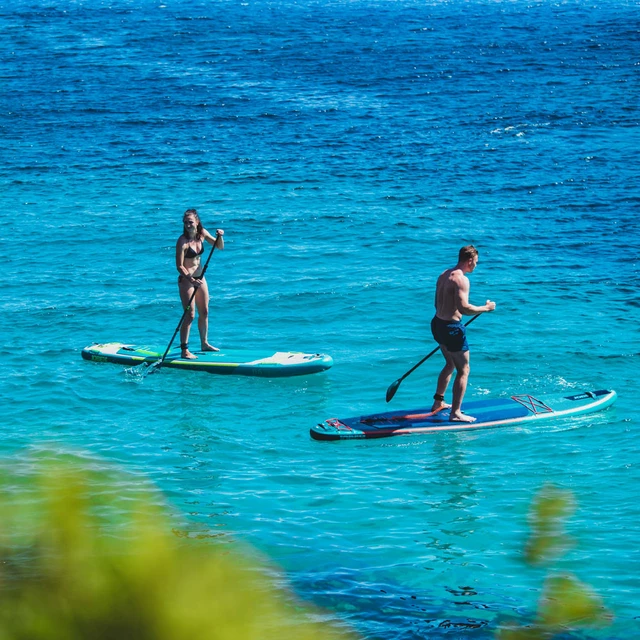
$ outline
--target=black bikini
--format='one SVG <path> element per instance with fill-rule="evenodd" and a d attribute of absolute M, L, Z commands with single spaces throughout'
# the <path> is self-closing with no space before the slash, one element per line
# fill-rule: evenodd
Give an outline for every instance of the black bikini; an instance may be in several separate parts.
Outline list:
<path fill-rule="evenodd" d="M 204 252 L 204 243 L 201 243 L 199 251 L 195 251 L 189 244 L 184 254 L 184 258 L 193 259 L 203 254 Z M 185 276 L 179 274 L 178 281 L 180 284 Z M 194 276 L 195 278 L 199 279 L 202 277 Z"/>
<path fill-rule="evenodd" d="M 186 250 L 184 254 L 184 258 L 192 259 L 204 253 L 204 247 L 203 242 L 200 247 L 200 251 L 196 251 L 189 245 Z"/>

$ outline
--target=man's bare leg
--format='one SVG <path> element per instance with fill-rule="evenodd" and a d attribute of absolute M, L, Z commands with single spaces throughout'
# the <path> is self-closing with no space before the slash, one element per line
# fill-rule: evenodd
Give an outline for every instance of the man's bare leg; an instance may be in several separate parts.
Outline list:
<path fill-rule="evenodd" d="M 441 351 L 445 359 L 445 364 L 438 377 L 436 392 L 434 395 L 434 401 L 431 410 L 434 413 L 451 407 L 444 400 L 444 396 L 448 387 L 452 375 L 455 369 L 455 364 L 451 355 L 443 345 L 440 346 Z"/>
<path fill-rule="evenodd" d="M 461 351 L 459 352 L 450 352 L 456 369 L 456 377 L 454 381 L 453 392 L 453 398 L 450 415 L 450 421 L 471 422 L 475 422 L 477 418 L 464 414 L 461 410 L 461 406 L 467 386 L 470 369 L 470 362 L 469 351 Z"/>

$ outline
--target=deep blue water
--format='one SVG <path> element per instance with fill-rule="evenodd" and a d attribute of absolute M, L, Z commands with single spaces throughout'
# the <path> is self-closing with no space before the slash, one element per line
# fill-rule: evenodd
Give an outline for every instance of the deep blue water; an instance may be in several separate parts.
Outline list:
<path fill-rule="evenodd" d="M 545 481 L 573 491 L 579 508 L 568 524 L 576 546 L 553 566 L 589 583 L 616 617 L 610 627 L 566 637 L 630 638 L 638 634 L 638 448 L 639 264 L 640 31 L 638 2 L 282 2 L 18 2 L 0 4 L 0 248 L 5 262 L 0 313 L 2 344 L 0 399 L 3 409 L 2 457 L 8 464 L 28 460 L 34 449 L 77 450 L 159 485 L 191 532 L 221 534 L 248 542 L 270 557 L 297 592 L 370 638 L 490 637 L 506 616 L 531 617 L 546 573 L 521 563 L 530 502 Z M 386 388 L 434 347 L 428 331 L 435 279 L 469 242 L 480 249 L 480 264 L 472 277 L 471 302 L 497 301 L 498 309 L 469 328 L 473 366 L 467 398 L 614 387 L 620 395 L 615 408 L 586 419 L 531 428 L 332 444 L 311 441 L 308 427 L 323 419 L 428 404 L 441 363 L 436 356 L 405 380 L 390 406 L 385 403 Z M 116 366 L 84 362 L 79 351 L 89 343 L 113 340 L 165 344 L 180 318 L 173 259 L 183 212 L 198 207 L 206 227 L 226 229 L 226 250 L 215 254 L 207 274 L 213 297 L 211 340 L 222 345 L 328 352 L 336 363 L 327 373 L 279 381 L 163 371 L 139 383 Z"/>

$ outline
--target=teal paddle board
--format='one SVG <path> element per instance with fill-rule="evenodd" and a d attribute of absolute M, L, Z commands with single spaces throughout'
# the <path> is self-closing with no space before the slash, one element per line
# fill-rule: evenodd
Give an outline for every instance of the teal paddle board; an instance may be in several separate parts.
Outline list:
<path fill-rule="evenodd" d="M 477 420 L 471 423 L 451 421 L 448 409 L 433 413 L 429 407 L 405 411 L 394 411 L 343 419 L 331 418 L 311 428 L 311 437 L 317 440 L 337 440 L 375 438 L 403 435 L 433 433 L 448 431 L 465 431 L 535 423 L 584 415 L 604 409 L 615 402 L 617 395 L 614 390 L 598 390 L 569 395 L 554 395 L 535 397 L 528 394 L 520 394 L 509 397 L 463 402 L 462 411 Z"/>
<path fill-rule="evenodd" d="M 267 350 L 221 349 L 217 352 L 191 351 L 198 358 L 194 360 L 182 358 L 179 347 L 175 347 L 167 355 L 161 367 L 199 371 L 220 374 L 271 377 L 279 377 L 311 374 L 329 369 L 334 362 L 329 355 Z M 108 362 L 130 366 L 140 365 L 144 363 L 151 364 L 162 358 L 166 348 L 155 346 L 141 346 L 116 342 L 95 344 L 83 348 L 82 355 L 84 359 L 96 362 Z"/>

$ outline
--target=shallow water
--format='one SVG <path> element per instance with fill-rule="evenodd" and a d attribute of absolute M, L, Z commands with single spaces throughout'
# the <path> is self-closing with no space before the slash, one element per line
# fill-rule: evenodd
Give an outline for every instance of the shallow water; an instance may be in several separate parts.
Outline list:
<path fill-rule="evenodd" d="M 637 630 L 638 447 L 636 443 L 640 232 L 637 166 L 640 43 L 635 2 L 552 3 L 282 2 L 147 4 L 82 2 L 52 6 L 20 1 L 0 10 L 2 92 L 0 98 L 1 248 L 6 264 L 0 313 L 3 330 L 0 397 L 4 409 L 2 454 L 6 461 L 24 460 L 39 448 L 72 449 L 100 457 L 158 485 L 181 515 L 185 530 L 246 540 L 270 557 L 302 597 L 313 600 L 369 638 L 490 637 L 504 616 L 531 617 L 545 573 L 521 563 L 530 500 L 546 481 L 573 490 L 579 508 L 568 524 L 577 545 L 554 565 L 593 586 L 616 617 L 611 627 L 570 637 L 628 638 Z M 434 347 L 428 331 L 435 278 L 468 242 L 480 248 L 480 264 L 472 276 L 471 301 L 497 300 L 498 309 L 469 328 L 473 367 L 467 397 L 614 388 L 620 396 L 614 408 L 594 416 L 542 426 L 362 442 L 320 443 L 309 439 L 309 427 L 322 419 L 428 404 L 441 363 L 436 355 L 405 380 L 389 406 L 385 389 Z M 79 353 L 88 343 L 114 340 L 164 344 L 180 319 L 173 258 L 183 210 L 197 206 L 208 229 L 225 228 L 226 248 L 211 260 L 212 341 L 230 347 L 258 347 L 331 353 L 336 363 L 328 372 L 300 378 L 264 380 L 165 370 L 140 382 L 117 366 L 85 362 Z"/>

